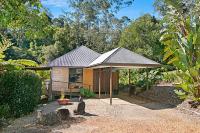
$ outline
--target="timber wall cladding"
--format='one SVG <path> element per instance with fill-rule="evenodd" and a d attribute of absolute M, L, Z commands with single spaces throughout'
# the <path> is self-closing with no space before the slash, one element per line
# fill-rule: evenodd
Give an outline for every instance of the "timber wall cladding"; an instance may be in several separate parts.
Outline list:
<path fill-rule="evenodd" d="M 110 74 L 109 69 L 105 68 L 101 70 L 101 80 L 100 78 L 101 84 L 101 92 L 104 92 L 109 93 L 110 89 Z M 93 76 L 93 91 L 95 92 L 99 92 L 99 69 L 94 69 Z M 118 89 L 118 85 L 119 73 L 117 70 L 116 72 L 112 72 L 112 86 L 113 90 L 117 90 Z"/>
<path fill-rule="evenodd" d="M 68 85 L 69 79 L 68 81 L 69 77 L 69 69 L 65 67 L 53 67 L 52 70 L 52 90 L 55 91 L 67 91 L 68 89 Z"/>
<path fill-rule="evenodd" d="M 90 88 L 88 89 L 93 89 L 93 69 L 89 69 L 85 68 L 83 70 L 83 87 Z"/>

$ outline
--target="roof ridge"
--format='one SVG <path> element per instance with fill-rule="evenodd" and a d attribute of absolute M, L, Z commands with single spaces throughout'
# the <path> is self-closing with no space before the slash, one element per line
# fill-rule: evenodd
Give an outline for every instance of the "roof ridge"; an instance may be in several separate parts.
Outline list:
<path fill-rule="evenodd" d="M 51 62 L 56 60 L 60 58 L 65 56 L 66 55 L 67 55 L 78 49 L 79 49 L 84 45 L 81 45 L 81 46 L 74 49 L 68 52 L 63 55 L 58 57 L 51 61 Z"/>
<path fill-rule="evenodd" d="M 122 48 L 120 47 L 115 48 L 116 50 L 105 59 L 102 63 L 104 63 L 110 59 L 112 55 L 114 55 L 118 52 L 116 51 L 120 51 L 118 50 Z M 112 51 L 111 49 L 110 51 Z M 113 48 L 113 50 L 114 50 L 114 49 Z M 108 52 L 109 52 L 109 51 L 108 50 Z"/>
<path fill-rule="evenodd" d="M 101 55 L 101 54 L 83 45 L 82 45 L 78 47 L 74 49 L 73 49 L 70 51 L 59 57 L 58 57 L 51 61 L 51 62 L 58 59 L 59 58 L 60 58 L 73 52 L 76 50 L 81 49 L 79 48 L 84 47 L 90 50 L 91 51 L 92 51 L 100 55 Z"/>

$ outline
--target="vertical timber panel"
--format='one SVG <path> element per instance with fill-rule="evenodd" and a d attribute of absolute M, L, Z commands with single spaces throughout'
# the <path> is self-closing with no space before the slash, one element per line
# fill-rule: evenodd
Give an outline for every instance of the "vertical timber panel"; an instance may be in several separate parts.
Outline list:
<path fill-rule="evenodd" d="M 69 76 L 69 69 L 66 67 L 53 67 L 52 70 L 52 91 L 66 91 L 68 90 Z"/>
<path fill-rule="evenodd" d="M 83 70 L 83 87 L 85 87 L 93 91 L 93 69 L 85 68 Z"/>

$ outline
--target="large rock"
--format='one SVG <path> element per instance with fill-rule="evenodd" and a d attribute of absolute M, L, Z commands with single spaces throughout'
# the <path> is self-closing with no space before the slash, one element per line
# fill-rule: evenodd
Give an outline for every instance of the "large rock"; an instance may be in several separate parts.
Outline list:
<path fill-rule="evenodd" d="M 70 117 L 70 113 L 68 109 L 64 108 L 60 108 L 56 110 L 56 111 L 45 114 L 43 114 L 41 110 L 38 110 L 37 113 L 37 123 L 43 125 L 48 126 L 52 126 L 58 124 L 59 124 L 63 121 L 61 120 L 66 120 Z"/>
<path fill-rule="evenodd" d="M 66 120 L 70 117 L 70 113 L 68 109 L 64 108 L 61 108 L 57 110 L 57 114 L 60 119 L 62 120 Z"/>
<path fill-rule="evenodd" d="M 57 112 L 49 112 L 51 113 L 44 114 L 40 113 L 42 114 L 39 113 L 37 117 L 37 123 L 43 125 L 48 126 L 52 126 L 58 124 L 62 123 L 61 122 L 61 119 L 60 118 L 57 114 Z"/>

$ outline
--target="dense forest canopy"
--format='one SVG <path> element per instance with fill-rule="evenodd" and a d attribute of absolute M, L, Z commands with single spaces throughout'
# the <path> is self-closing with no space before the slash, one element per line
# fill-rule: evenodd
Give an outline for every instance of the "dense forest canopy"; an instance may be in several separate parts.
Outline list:
<path fill-rule="evenodd" d="M 58 57 L 79 46 L 84 45 L 100 53 L 102 53 L 118 46 L 122 46 L 156 60 L 161 61 L 160 51 L 162 47 L 159 41 L 159 32 L 161 25 L 159 20 L 150 14 L 146 14 L 135 20 L 130 20 L 126 15 L 120 18 L 116 17 L 116 13 L 122 8 L 125 8 L 134 4 L 134 0 L 99 0 L 98 2 L 95 0 L 70 0 L 68 3 L 71 10 L 63 12 L 63 14 L 56 18 L 53 17 L 48 9 L 44 8 L 39 0 L 30 1 L 26 0 L 14 1 L 16 0 L 3 0 L 1 6 L 1 27 L 0 31 L 2 36 L 6 36 L 12 42 L 12 46 L 7 49 L 5 53 L 6 55 L 5 59 L 32 59 L 40 64 L 44 64 Z"/>

